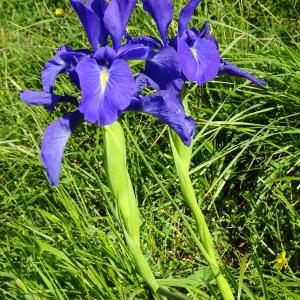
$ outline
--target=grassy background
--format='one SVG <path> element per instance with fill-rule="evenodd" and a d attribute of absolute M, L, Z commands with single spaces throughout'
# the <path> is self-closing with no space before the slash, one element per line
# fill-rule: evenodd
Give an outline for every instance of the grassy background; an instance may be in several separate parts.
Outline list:
<path fill-rule="evenodd" d="M 300 202 L 300 144 L 299 137 L 300 93 L 299 14 L 300 8 L 297 0 L 281 1 L 255 1 L 203 0 L 192 20 L 193 26 L 200 27 L 206 19 L 211 19 L 213 34 L 217 37 L 223 57 L 255 74 L 267 82 L 267 88 L 262 90 L 240 78 L 222 77 L 199 88 L 190 83 L 190 106 L 198 124 L 191 172 L 195 188 L 221 256 L 227 265 L 226 271 L 236 294 L 242 288 L 241 299 L 300 299 L 300 251 Z M 97 126 L 85 125 L 75 132 L 66 149 L 60 187 L 50 188 L 39 158 L 40 141 L 45 127 L 67 110 L 66 105 L 51 114 L 41 108 L 25 106 L 18 98 L 19 88 L 41 89 L 40 72 L 44 64 L 61 44 L 67 44 L 75 48 L 88 47 L 87 40 L 75 15 L 66 1 L 27 0 L 23 1 L 0 0 L 0 259 L 0 299 L 151 299 L 123 242 L 121 231 L 108 210 L 108 203 L 112 200 L 107 188 L 103 165 L 102 132 Z M 200 288 L 218 300 L 219 296 L 204 260 L 168 196 L 173 197 L 194 228 L 195 226 L 189 211 L 183 204 L 171 155 L 166 128 L 160 121 L 148 116 L 127 114 L 122 117 L 158 178 L 154 178 L 146 167 L 131 139 L 127 136 L 130 173 L 140 205 L 144 251 L 157 278 L 191 278 Z M 128 27 L 132 35 L 149 34 L 158 36 L 154 23 L 138 6 Z M 280 272 L 274 269 L 274 259 L 284 249 L 288 252 L 289 266 Z M 68 82 L 65 76 L 61 76 L 57 85 L 58 92 L 79 93 Z M 54 11 L 57 6 L 64 9 L 63 16 L 55 16 Z M 186 1 L 176 0 L 176 14 Z M 196 299 L 197 295 L 191 290 L 179 289 Z M 176 32 L 176 21 L 171 26 L 170 34 Z M 160 183 L 165 187 L 169 195 L 160 188 Z"/>

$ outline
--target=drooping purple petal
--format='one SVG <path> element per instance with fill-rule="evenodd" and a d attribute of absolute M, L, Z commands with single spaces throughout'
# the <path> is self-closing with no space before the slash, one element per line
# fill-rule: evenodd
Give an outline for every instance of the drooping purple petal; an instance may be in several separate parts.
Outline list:
<path fill-rule="evenodd" d="M 21 90 L 20 93 L 20 97 L 23 102 L 29 105 L 43 106 L 48 110 L 53 110 L 56 103 L 59 102 L 69 102 L 77 106 L 79 104 L 78 103 L 77 99 L 68 95 L 61 96 L 51 93 L 40 91 L 25 90 Z"/>
<path fill-rule="evenodd" d="M 216 44 L 212 41 L 208 39 L 204 38 L 198 38 L 192 46 L 193 47 L 189 47 L 187 43 L 183 39 L 178 37 L 177 42 L 177 48 L 178 54 L 183 72 L 187 79 L 191 81 L 196 81 L 200 86 L 206 82 L 215 78 L 218 72 L 220 61 L 219 53 Z"/>
<path fill-rule="evenodd" d="M 64 45 L 58 49 L 54 57 L 47 61 L 45 66 L 41 73 L 42 77 L 43 90 L 50 93 L 53 91 L 54 83 L 58 74 L 60 74 L 66 71 L 67 66 L 65 62 L 61 57 L 61 53 L 62 54 L 73 50 L 69 47 Z"/>
<path fill-rule="evenodd" d="M 109 4 L 105 12 L 104 17 L 104 23 L 113 40 L 114 48 L 117 51 L 121 43 L 122 38 L 125 32 L 126 27 L 130 16 L 138 0 L 112 0 Z"/>
<path fill-rule="evenodd" d="M 134 95 L 136 95 L 136 96 L 142 92 L 142 90 L 149 86 L 156 90 L 158 90 L 160 89 L 157 83 L 154 82 L 150 77 L 143 73 L 139 73 L 137 77 L 135 78 Z"/>
<path fill-rule="evenodd" d="M 169 125 L 180 137 L 185 145 L 189 146 L 193 138 L 195 132 L 195 128 L 196 124 L 193 118 L 186 115 L 182 104 L 176 93 L 168 90 L 163 90 L 149 96 L 145 96 L 141 95 L 138 97 L 133 98 L 130 104 L 125 111 L 138 112 L 150 114 L 160 119 L 165 123 Z"/>
<path fill-rule="evenodd" d="M 75 50 L 65 45 L 58 49 L 54 57 L 47 61 L 45 66 L 41 73 L 42 77 L 43 90 L 46 92 L 52 93 L 54 88 L 54 84 L 57 76 L 65 72 L 68 72 L 70 77 L 73 82 L 77 84 L 78 82 L 77 73 L 76 75 L 74 71 L 75 67 L 80 60 L 84 57 L 90 54 L 90 52 L 86 50 Z"/>
<path fill-rule="evenodd" d="M 20 99 L 25 103 L 28 105 L 32 105 L 49 107 L 53 107 L 58 100 L 59 96 L 51 93 L 38 91 L 26 90 L 20 90 Z"/>
<path fill-rule="evenodd" d="M 152 53 L 152 48 L 148 46 L 141 44 L 128 43 L 123 46 L 120 47 L 116 57 L 125 60 L 146 60 L 150 58 Z"/>
<path fill-rule="evenodd" d="M 182 9 L 179 15 L 178 26 L 178 35 L 181 37 L 189 22 L 196 8 L 200 2 L 202 0 L 190 0 L 188 4 Z"/>
<path fill-rule="evenodd" d="M 167 38 L 167 30 L 173 18 L 173 14 L 174 6 L 171 0 L 142 0 L 143 6 L 145 10 L 146 11 L 150 14 L 155 21 L 163 41 L 164 45 L 168 45 Z"/>
<path fill-rule="evenodd" d="M 164 90 L 168 89 L 172 87 L 172 82 L 178 79 L 182 79 L 180 65 L 177 54 L 176 50 L 173 48 L 168 46 L 163 48 L 158 52 L 154 54 L 152 58 L 146 63 L 145 70 L 142 72 L 151 78 L 151 79 L 159 85 L 160 89 Z"/>
<path fill-rule="evenodd" d="M 234 65 L 223 59 L 221 59 L 221 63 L 219 67 L 218 75 L 229 75 L 242 77 L 249 80 L 253 83 L 261 87 L 265 86 L 266 84 L 265 82 L 254 76 L 250 73 Z"/>
<path fill-rule="evenodd" d="M 124 61 L 120 59 L 115 59 L 109 68 L 99 66 L 94 58 L 86 58 L 78 64 L 76 69 L 79 76 L 82 93 L 82 100 L 79 106 L 79 110 L 84 114 L 84 119 L 91 124 L 97 121 L 100 126 L 108 125 L 116 121 L 118 117 L 121 113 L 129 104 L 134 91 L 134 79 L 129 65 Z"/>
<path fill-rule="evenodd" d="M 42 140 L 41 147 L 41 160 L 47 173 L 51 185 L 57 186 L 59 182 L 60 173 L 65 146 L 66 146 L 68 139 L 76 127 L 82 120 L 82 114 L 78 111 L 72 113 L 67 113 L 61 118 L 54 122 L 46 129 Z"/>
<path fill-rule="evenodd" d="M 178 78 L 172 81 L 171 84 L 171 85 L 167 88 L 172 90 L 176 93 L 179 94 L 181 91 L 185 82 L 185 79 L 183 75 L 181 74 L 182 75 Z"/>
<path fill-rule="evenodd" d="M 81 0 L 70 0 L 71 5 L 78 16 L 85 30 L 90 43 L 95 52 L 98 48 L 99 41 L 103 46 L 106 45 L 108 33 L 103 23 L 103 18 L 104 12 L 107 6 L 107 2 L 104 0 L 88 0 L 85 4 L 85 1 Z"/>

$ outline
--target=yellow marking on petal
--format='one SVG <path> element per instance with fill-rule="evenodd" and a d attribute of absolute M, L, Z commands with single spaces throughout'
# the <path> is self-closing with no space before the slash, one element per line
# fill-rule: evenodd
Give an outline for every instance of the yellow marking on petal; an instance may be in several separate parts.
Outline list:
<path fill-rule="evenodd" d="M 191 51 L 195 58 L 199 57 L 197 55 L 197 50 L 193 48 L 191 48 Z"/>
<path fill-rule="evenodd" d="M 277 255 L 276 260 L 276 264 L 275 262 L 274 268 L 275 268 L 279 271 L 283 270 L 281 269 L 286 266 L 288 262 L 288 259 L 286 257 L 286 253 L 284 250 L 282 253 Z"/>
<path fill-rule="evenodd" d="M 55 11 L 55 15 L 62 15 L 63 11 L 63 9 L 61 8 L 56 8 Z"/>
<path fill-rule="evenodd" d="M 109 75 L 107 70 L 105 69 L 101 72 L 100 76 L 101 84 L 101 90 L 104 91 L 108 80 Z"/>

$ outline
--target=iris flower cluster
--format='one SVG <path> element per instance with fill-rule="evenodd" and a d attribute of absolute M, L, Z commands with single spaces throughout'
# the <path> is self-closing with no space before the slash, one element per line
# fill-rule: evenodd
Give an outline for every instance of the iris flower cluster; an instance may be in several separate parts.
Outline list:
<path fill-rule="evenodd" d="M 30 105 L 41 105 L 48 110 L 53 110 L 61 102 L 67 102 L 74 106 L 74 111 L 65 114 L 46 129 L 41 143 L 41 160 L 47 172 L 51 185 L 58 185 L 64 150 L 68 140 L 75 128 L 85 121 L 91 124 L 96 122 L 101 126 L 108 126 L 117 120 L 123 112 L 134 112 L 150 114 L 160 119 L 175 131 L 186 146 L 190 145 L 194 135 L 196 125 L 194 119 L 186 114 L 179 96 L 185 82 L 190 81 L 202 85 L 220 75 L 233 75 L 243 77 L 260 86 L 264 86 L 264 82 L 220 57 L 217 40 L 210 33 L 210 25 L 207 21 L 200 30 L 187 27 L 190 20 L 200 0 L 192 0 L 181 10 L 178 20 L 178 35 L 168 39 L 168 28 L 174 16 L 174 6 L 171 0 L 142 0 L 144 10 L 149 13 L 156 23 L 160 34 L 161 40 L 148 36 L 133 37 L 125 30 L 137 0 L 70 0 L 71 5 L 78 16 L 92 48 L 75 50 L 68 46 L 64 45 L 58 49 L 54 57 L 47 61 L 42 72 L 42 91 L 23 90 L 19 93 L 21 100 Z M 70 95 L 56 95 L 54 88 L 57 75 L 67 73 L 71 82 L 75 84 L 81 92 L 81 101 Z M 140 60 L 146 61 L 144 67 L 135 78 L 127 61 Z M 146 95 L 143 90 L 149 86 L 156 92 Z M 113 46 L 107 45 L 110 36 Z"/>

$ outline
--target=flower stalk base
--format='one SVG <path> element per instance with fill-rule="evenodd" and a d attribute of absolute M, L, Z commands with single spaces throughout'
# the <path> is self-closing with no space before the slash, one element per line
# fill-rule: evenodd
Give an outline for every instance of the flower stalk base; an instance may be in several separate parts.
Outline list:
<path fill-rule="evenodd" d="M 142 276 L 154 294 L 157 295 L 157 291 L 159 287 L 149 265 L 146 260 L 142 252 L 140 244 L 140 225 L 141 223 L 138 208 L 138 203 L 136 199 L 126 165 L 126 147 L 124 134 L 121 126 L 117 121 L 111 125 L 104 127 L 105 155 L 105 163 L 106 173 L 112 193 L 116 201 L 117 210 L 119 213 L 124 224 L 124 233 L 127 245 L 128 246 Z"/>

